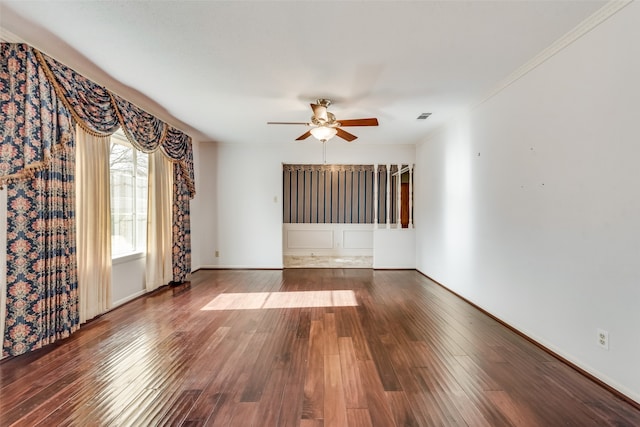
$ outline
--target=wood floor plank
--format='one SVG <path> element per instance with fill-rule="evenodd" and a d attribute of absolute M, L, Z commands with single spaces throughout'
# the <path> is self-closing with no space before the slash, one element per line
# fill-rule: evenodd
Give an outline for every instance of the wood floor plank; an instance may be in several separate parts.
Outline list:
<path fill-rule="evenodd" d="M 270 370 L 271 374 L 265 388 L 258 405 L 257 411 L 260 415 L 260 422 L 264 425 L 271 425 L 278 426 L 282 424 L 280 421 L 283 403 L 286 398 L 284 394 L 288 377 L 288 372 L 291 368 L 291 356 L 290 352 L 292 348 L 296 330 L 289 329 L 282 342 L 281 350 L 277 353 Z"/>
<path fill-rule="evenodd" d="M 532 411 L 528 410 L 520 405 L 515 404 L 507 393 L 503 391 L 489 391 L 488 394 L 493 402 L 500 410 L 515 426 L 530 427 L 544 426 L 537 419 Z"/>
<path fill-rule="evenodd" d="M 279 427 L 291 427 L 298 426 L 302 417 L 304 400 L 304 378 L 306 378 L 309 346 L 309 339 L 296 338 L 293 342 L 291 351 L 290 360 L 283 397 L 282 407 L 279 422 Z"/>
<path fill-rule="evenodd" d="M 640 410 L 579 373 L 415 271 L 329 269 L 297 270 L 204 270 L 193 274 L 190 287 L 164 288 L 130 302 L 88 323 L 71 337 L 37 351 L 0 362 L 0 426 L 106 425 L 267 426 L 289 427 L 418 425 L 423 426 L 640 426 Z M 251 294 L 296 292 L 295 296 L 278 294 L 287 307 L 264 309 L 200 310 L 221 294 L 236 294 L 237 301 L 251 301 Z M 353 291 L 359 306 L 296 307 L 296 301 L 305 302 L 304 291 Z M 311 300 L 326 301 L 318 293 Z"/>
<path fill-rule="evenodd" d="M 385 393 L 384 387 L 381 381 L 373 361 L 359 361 L 358 363 L 361 379 L 363 386 L 366 391 L 367 405 L 371 418 L 374 427 L 378 426 L 382 427 L 395 425 L 393 416 L 388 404 Z"/>
<path fill-rule="evenodd" d="M 352 340 L 357 360 L 371 360 L 371 356 L 365 335 L 364 335 L 359 316 L 359 313 L 356 307 L 346 307 L 338 311 L 336 318 L 337 331 L 339 337 L 350 337 Z M 358 292 L 356 292 L 356 297 L 357 299 Z"/>
<path fill-rule="evenodd" d="M 445 368 L 435 366 L 431 368 L 415 368 L 414 371 L 416 375 L 421 381 L 423 391 L 412 395 L 415 403 L 412 407 L 419 408 L 423 406 L 431 409 L 427 415 L 435 424 L 452 425 L 465 425 L 465 420 L 456 405 L 457 397 L 464 393 L 456 380 Z"/>
<path fill-rule="evenodd" d="M 370 303 L 364 303 L 359 309 L 361 323 L 368 347 L 383 386 L 385 391 L 400 391 L 401 387 L 400 383 L 393 368 L 392 364 L 379 334 L 388 334 L 387 328 L 382 326 L 376 327 L 377 322 L 383 321 L 374 315 L 375 306 Z"/>
<path fill-rule="evenodd" d="M 242 395 L 241 402 L 258 402 L 261 398 L 262 394 L 272 372 L 270 368 L 277 353 L 282 344 L 283 336 L 281 332 L 277 330 L 279 323 L 283 321 L 283 317 L 279 310 L 269 310 L 274 315 L 264 320 L 264 325 L 258 327 L 257 331 L 268 332 L 267 338 L 259 352 L 260 356 L 251 368 L 251 374 L 247 386 Z"/>
<path fill-rule="evenodd" d="M 346 408 L 340 361 L 340 355 L 329 354 L 324 356 L 324 424 L 328 427 L 338 427 L 347 425 L 346 416 Z"/>
<path fill-rule="evenodd" d="M 390 392 L 385 392 L 386 397 L 396 426 L 416 427 L 421 426 L 410 407 L 410 404 L 404 392 L 396 391 L 392 391 Z"/>
<path fill-rule="evenodd" d="M 356 408 L 347 409 L 347 422 L 349 427 L 373 427 L 371 417 L 368 409 Z"/>
<path fill-rule="evenodd" d="M 250 427 L 254 426 L 258 427 L 266 424 L 263 424 L 258 415 L 258 402 L 248 402 L 240 401 L 235 407 L 233 416 L 230 421 L 229 426 L 243 426 Z"/>
<path fill-rule="evenodd" d="M 232 393 L 221 393 L 215 402 L 215 406 L 211 408 L 210 416 L 203 419 L 197 419 L 189 418 L 185 421 L 199 426 L 203 425 L 207 426 L 224 427 L 229 426 L 233 417 L 237 405 L 233 397 L 234 397 Z"/>
<path fill-rule="evenodd" d="M 312 320 L 310 328 L 309 339 L 308 362 L 308 373 L 305 379 L 304 388 L 304 395 L 302 419 L 324 420 L 324 340 L 323 336 L 324 332 L 323 321 L 319 320 Z"/>
<path fill-rule="evenodd" d="M 325 355 L 339 355 L 338 338 L 336 326 L 335 313 L 326 313 L 324 317 L 324 349 L 323 351 Z"/>
<path fill-rule="evenodd" d="M 263 346 L 268 337 L 266 333 L 243 332 L 235 340 L 229 340 L 221 347 L 217 353 L 209 354 L 207 358 L 211 367 L 206 371 L 195 370 L 194 374 L 206 378 L 210 381 L 203 389 L 201 396 L 195 403 L 186 417 L 186 421 L 205 423 L 220 410 L 219 405 L 224 404 L 230 405 L 234 393 L 240 390 L 236 385 L 240 378 L 239 371 L 243 372 L 246 367 L 253 365 L 254 361 L 259 355 L 259 351 Z M 249 375 L 245 371 L 245 376 Z"/>
<path fill-rule="evenodd" d="M 339 351 L 341 367 L 342 380 L 344 391 L 346 407 L 349 409 L 362 408 L 367 408 L 366 392 L 362 384 L 355 351 L 353 344 L 353 340 L 349 337 L 341 337 L 339 340 Z"/>

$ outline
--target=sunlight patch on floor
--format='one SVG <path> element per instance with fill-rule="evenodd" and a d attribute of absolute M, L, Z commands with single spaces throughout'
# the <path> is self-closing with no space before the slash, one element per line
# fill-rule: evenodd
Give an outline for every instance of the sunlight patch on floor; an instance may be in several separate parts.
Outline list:
<path fill-rule="evenodd" d="M 354 292 L 350 290 L 338 290 L 336 291 L 310 291 L 276 292 L 236 293 L 224 293 L 219 295 L 202 308 L 201 310 L 239 310 L 262 309 L 285 308 L 330 307 L 358 306 Z"/>

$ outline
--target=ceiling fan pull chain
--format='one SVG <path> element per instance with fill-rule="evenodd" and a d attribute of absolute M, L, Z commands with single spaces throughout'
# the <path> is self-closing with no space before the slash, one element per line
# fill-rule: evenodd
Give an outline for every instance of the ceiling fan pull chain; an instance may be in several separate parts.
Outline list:
<path fill-rule="evenodd" d="M 326 141 L 324 141 L 322 142 L 323 148 L 323 164 L 326 164 Z"/>

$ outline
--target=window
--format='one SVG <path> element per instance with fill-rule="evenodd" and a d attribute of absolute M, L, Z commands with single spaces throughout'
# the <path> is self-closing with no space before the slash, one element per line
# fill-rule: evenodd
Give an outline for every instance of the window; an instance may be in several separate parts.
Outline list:
<path fill-rule="evenodd" d="M 111 137 L 110 164 L 112 252 L 112 258 L 116 258 L 145 251 L 146 247 L 148 172 L 148 155 L 133 148 L 123 135 L 118 132 Z"/>

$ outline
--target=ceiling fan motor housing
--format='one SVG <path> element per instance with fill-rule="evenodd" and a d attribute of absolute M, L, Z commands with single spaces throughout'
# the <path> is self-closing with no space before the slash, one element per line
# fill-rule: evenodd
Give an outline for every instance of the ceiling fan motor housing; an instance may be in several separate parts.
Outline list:
<path fill-rule="evenodd" d="M 339 126 L 339 124 L 336 120 L 335 115 L 332 113 L 327 111 L 326 114 L 327 114 L 327 118 L 326 122 L 322 117 L 316 117 L 315 115 L 311 116 L 311 123 L 317 126 Z"/>

